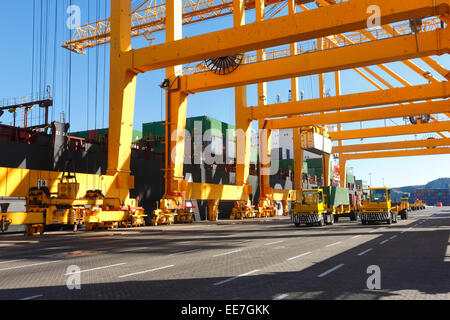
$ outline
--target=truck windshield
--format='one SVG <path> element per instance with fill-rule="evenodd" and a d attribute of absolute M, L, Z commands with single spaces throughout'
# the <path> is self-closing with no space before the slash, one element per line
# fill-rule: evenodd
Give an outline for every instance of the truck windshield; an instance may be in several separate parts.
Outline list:
<path fill-rule="evenodd" d="M 371 197 L 370 201 L 373 202 L 386 202 L 387 200 L 386 194 L 386 190 L 384 189 L 374 189 L 376 190 L 371 190 Z"/>
<path fill-rule="evenodd" d="M 313 191 L 304 191 L 303 194 L 303 201 L 302 199 L 303 204 L 313 204 L 322 203 L 322 194 L 321 192 Z"/>
<path fill-rule="evenodd" d="M 368 201 L 369 199 L 369 191 L 363 191 L 362 196 L 362 201 Z"/>

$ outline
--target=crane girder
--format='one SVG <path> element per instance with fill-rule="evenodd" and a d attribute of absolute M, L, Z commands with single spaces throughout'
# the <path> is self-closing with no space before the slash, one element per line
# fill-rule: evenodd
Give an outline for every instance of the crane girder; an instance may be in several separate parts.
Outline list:
<path fill-rule="evenodd" d="M 450 131 L 450 121 L 445 121 L 437 123 L 416 124 L 395 126 L 373 128 L 349 130 L 334 132 L 329 133 L 332 140 L 344 140 L 359 139 L 379 137 L 395 136 L 416 134 L 423 133 L 432 133 L 440 131 Z"/>
<path fill-rule="evenodd" d="M 424 148 L 431 148 L 441 146 L 450 146 L 450 138 L 440 139 L 432 138 L 434 139 L 416 140 L 405 141 L 387 142 L 380 143 L 362 144 L 352 145 L 338 146 L 334 146 L 331 153 L 341 153 L 362 152 L 373 151 L 388 150 L 401 149 Z"/>
<path fill-rule="evenodd" d="M 435 155 L 450 154 L 450 147 L 442 147 L 438 148 L 431 148 L 433 149 L 427 148 L 423 149 L 403 150 L 390 151 L 372 152 L 363 153 L 345 154 L 343 155 L 347 161 L 350 160 L 373 159 L 382 158 L 403 157 L 420 156 Z"/>

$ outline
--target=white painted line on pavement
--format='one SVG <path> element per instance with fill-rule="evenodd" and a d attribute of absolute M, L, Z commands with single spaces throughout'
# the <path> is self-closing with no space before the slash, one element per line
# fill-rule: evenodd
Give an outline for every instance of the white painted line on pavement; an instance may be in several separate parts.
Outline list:
<path fill-rule="evenodd" d="M 313 252 L 307 252 L 305 253 L 304 253 L 294 257 L 288 258 L 287 261 L 289 261 L 305 256 L 310 254 Z"/>
<path fill-rule="evenodd" d="M 18 259 L 20 260 L 16 260 L 4 261 L 0 262 L 0 264 L 4 264 L 16 262 L 22 261 L 25 259 Z"/>
<path fill-rule="evenodd" d="M 380 241 L 380 245 L 382 245 L 388 242 L 390 239 L 387 239 L 381 242 Z"/>
<path fill-rule="evenodd" d="M 162 267 L 161 267 L 148 270 L 137 272 L 129 274 L 119 276 L 119 278 L 123 278 L 141 274 L 148 273 L 152 272 L 169 268 L 174 267 L 174 265 L 170 265 Z"/>
<path fill-rule="evenodd" d="M 328 245 L 325 247 L 329 247 L 337 245 L 343 243 L 340 241 L 338 242 L 336 242 Z"/>
<path fill-rule="evenodd" d="M 394 235 L 389 238 L 391 240 L 396 238 L 397 236 L 398 235 Z"/>
<path fill-rule="evenodd" d="M 354 239 L 360 237 L 362 235 L 355 235 L 357 236 L 353 236 L 352 239 Z"/>
<path fill-rule="evenodd" d="M 173 253 L 174 254 L 170 254 L 167 256 L 172 256 L 182 254 L 194 252 L 201 250 L 199 249 L 195 249 L 191 250 L 179 252 Z"/>
<path fill-rule="evenodd" d="M 380 227 L 382 228 L 377 228 L 369 232 L 370 233 L 371 233 L 385 229 L 387 227 Z"/>
<path fill-rule="evenodd" d="M 32 300 L 38 298 L 43 297 L 43 294 L 41 294 L 33 296 L 20 299 L 22 301 Z"/>
<path fill-rule="evenodd" d="M 90 269 L 83 270 L 71 273 L 68 273 L 64 274 L 65 276 L 69 275 L 82 273 L 87 272 L 98 270 L 114 267 L 122 265 L 124 265 L 127 263 L 121 263 L 117 264 L 111 265 L 106 266 L 98 267 Z"/>
<path fill-rule="evenodd" d="M 257 272 L 260 271 L 257 269 L 252 271 L 227 279 L 213 284 L 216 286 L 221 285 L 228 282 L 235 280 L 239 278 L 244 277 Z"/>
<path fill-rule="evenodd" d="M 125 249 L 118 252 L 129 252 L 143 250 L 151 248 L 149 247 L 134 247 L 136 248 Z"/>
<path fill-rule="evenodd" d="M 239 252 L 240 252 L 244 249 L 238 249 L 240 250 L 236 250 L 228 252 L 215 255 L 212 256 L 215 257 L 223 256 Z"/>
<path fill-rule="evenodd" d="M 344 264 L 340 264 L 336 266 L 323 273 L 317 276 L 321 278 L 329 274 L 330 273 L 335 271 L 343 266 L 344 266 Z"/>
<path fill-rule="evenodd" d="M 265 244 L 263 245 L 266 246 L 267 246 L 280 243 L 284 242 L 284 240 L 280 240 L 280 241 L 273 242 Z"/>
<path fill-rule="evenodd" d="M 34 244 L 39 243 L 39 241 L 23 240 L 1 240 L 0 243 L 11 243 L 15 244 L 17 243 Z"/>
<path fill-rule="evenodd" d="M 358 256 L 361 256 L 373 250 L 371 247 L 370 249 L 368 249 L 358 254 Z"/>
<path fill-rule="evenodd" d="M 273 299 L 274 300 L 282 300 L 286 298 L 287 296 L 288 298 L 288 294 L 282 294 L 278 296 Z"/>
<path fill-rule="evenodd" d="M 65 249 L 69 249 L 74 247 L 70 246 L 61 246 L 59 247 L 52 247 L 44 249 L 46 250 L 54 250 Z"/>
<path fill-rule="evenodd" d="M 26 265 L 12 267 L 0 269 L 0 271 L 3 271 L 17 269 L 23 268 L 36 266 L 48 264 L 59 262 L 63 261 L 61 260 L 57 260 L 55 261 L 51 261 L 38 263 Z"/>

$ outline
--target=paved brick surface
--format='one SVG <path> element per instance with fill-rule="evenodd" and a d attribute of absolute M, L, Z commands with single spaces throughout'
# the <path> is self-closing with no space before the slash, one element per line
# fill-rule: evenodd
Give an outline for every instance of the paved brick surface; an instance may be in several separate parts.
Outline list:
<path fill-rule="evenodd" d="M 0 235 L 0 299 L 192 299 L 196 300 L 213 299 L 403 299 L 450 299 L 450 207 L 411 212 L 409 220 L 390 225 L 362 225 L 345 219 L 332 226 L 305 228 L 295 228 L 288 218 L 276 218 L 264 220 L 205 222 L 189 225 L 162 226 L 100 232 L 53 232 L 40 237 L 25 237 L 21 235 Z M 367 289 L 368 266 L 378 266 L 380 271 L 381 289 Z M 67 289 L 68 269 L 71 265 L 80 269 L 81 290 Z"/>

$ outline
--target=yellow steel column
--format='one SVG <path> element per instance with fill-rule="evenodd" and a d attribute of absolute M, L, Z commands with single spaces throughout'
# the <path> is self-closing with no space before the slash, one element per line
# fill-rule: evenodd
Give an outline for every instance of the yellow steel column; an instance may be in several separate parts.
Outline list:
<path fill-rule="evenodd" d="M 111 34 L 110 57 L 110 96 L 109 127 L 108 150 L 108 175 L 115 176 L 114 182 L 105 192 L 107 197 L 119 197 L 122 202 L 127 201 L 129 197 L 129 190 L 132 185 L 130 182 L 130 165 L 133 123 L 136 83 L 136 73 L 128 69 L 129 63 L 124 59 L 125 53 L 131 50 L 131 4 L 129 0 L 118 0 L 116 1 L 111 1 Z"/>
<path fill-rule="evenodd" d="M 213 199 L 215 200 L 208 200 L 208 220 L 211 221 L 218 221 L 218 210 L 219 200 L 217 199 Z"/>
<path fill-rule="evenodd" d="M 294 178 L 295 190 L 301 190 L 303 187 L 303 171 L 304 151 L 301 147 L 300 130 L 299 128 L 292 128 L 293 140 L 294 164 Z M 291 92 L 292 102 L 298 101 L 298 82 L 296 77 L 291 78 Z M 288 0 L 288 11 L 289 15 L 295 14 L 296 10 L 296 0 Z M 293 56 L 297 54 L 297 43 L 290 43 L 290 55 Z M 301 201 L 301 199 L 297 199 L 297 201 Z"/>
<path fill-rule="evenodd" d="M 340 186 L 342 187 L 346 187 L 347 182 L 346 179 L 346 164 L 347 160 L 344 154 L 340 154 L 339 162 L 340 178 Z"/>
<path fill-rule="evenodd" d="M 246 110 L 247 108 L 247 103 L 246 86 L 244 86 L 235 88 L 235 112 L 236 134 L 236 185 L 240 186 L 248 184 L 250 163 L 251 123 L 251 119 L 248 118 Z M 236 28 L 245 24 L 245 0 L 233 0 L 233 11 L 234 25 Z"/>
<path fill-rule="evenodd" d="M 270 163 L 271 155 L 271 139 L 272 131 L 264 128 L 265 120 L 261 118 L 258 122 L 259 132 L 259 149 L 260 157 L 259 155 L 260 185 L 260 199 L 265 198 L 271 194 L 270 189 L 270 174 L 269 176 L 271 161 Z M 267 104 L 267 84 L 264 82 L 257 84 L 258 102 L 258 107 Z M 264 20 L 265 5 L 264 0 L 255 0 L 255 18 L 256 22 L 260 22 Z M 257 50 L 257 58 L 259 62 L 265 60 L 265 49 Z"/>
<path fill-rule="evenodd" d="M 335 74 L 335 83 L 336 97 L 340 96 L 341 95 L 340 78 L 340 71 L 336 71 Z M 340 187 L 344 187 L 346 186 L 346 182 L 345 180 L 346 175 L 344 175 L 344 179 L 342 179 L 342 174 L 340 177 Z M 343 154 L 341 153 L 339 153 L 339 162 L 341 165 L 341 159 L 343 159 L 344 163 L 344 167 L 345 165 L 345 161 L 343 158 Z M 342 131 L 342 124 L 339 123 L 337 128 L 338 132 Z M 338 140 L 338 146 L 341 147 L 342 147 L 343 143 L 342 140 Z M 339 109 L 337 112 L 341 112 Z"/>
<path fill-rule="evenodd" d="M 166 173 L 166 196 L 179 196 L 178 192 L 184 191 L 180 184 L 184 179 L 183 174 L 184 149 L 186 117 L 187 107 L 187 93 L 180 91 L 180 86 L 179 79 L 182 75 L 182 66 L 180 65 L 166 68 L 166 77 L 169 81 L 169 86 L 166 97 Z M 166 0 L 166 42 L 170 42 L 178 40 L 182 38 L 182 0 Z"/>
<path fill-rule="evenodd" d="M 330 156 L 329 154 L 325 154 L 322 156 L 323 170 L 324 186 L 330 186 Z"/>

